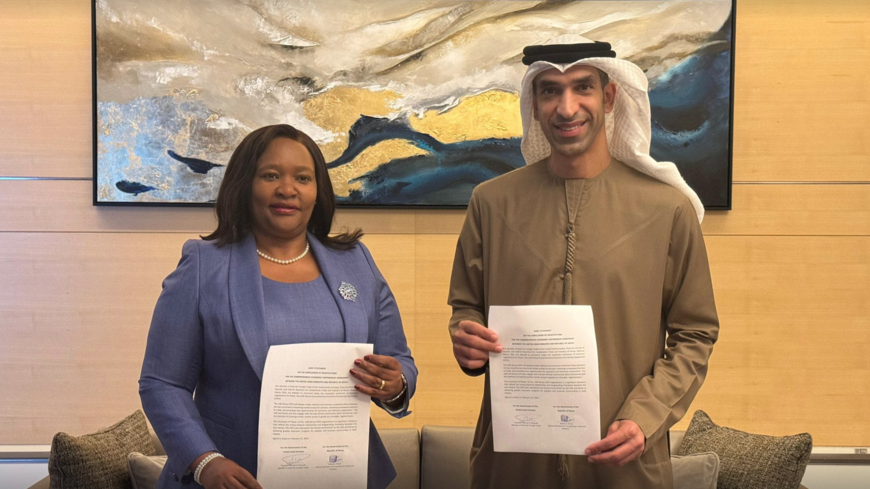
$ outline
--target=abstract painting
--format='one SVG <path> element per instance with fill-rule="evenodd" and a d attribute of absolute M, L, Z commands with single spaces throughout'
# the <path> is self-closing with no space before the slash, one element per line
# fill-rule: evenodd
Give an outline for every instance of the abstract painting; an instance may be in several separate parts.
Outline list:
<path fill-rule="evenodd" d="M 650 81 L 654 159 L 675 162 L 708 208 L 730 208 L 734 0 L 549 1 L 369 0 L 199 0 L 191 3 L 172 0 L 94 0 L 94 204 L 208 205 L 214 202 L 230 154 L 247 133 L 266 124 L 288 123 L 309 134 L 322 148 L 340 206 L 465 206 L 475 185 L 524 165 L 520 150 L 519 86 L 525 68 L 520 61 L 523 47 L 571 33 L 611 43 L 618 56 L 640 65 Z"/>

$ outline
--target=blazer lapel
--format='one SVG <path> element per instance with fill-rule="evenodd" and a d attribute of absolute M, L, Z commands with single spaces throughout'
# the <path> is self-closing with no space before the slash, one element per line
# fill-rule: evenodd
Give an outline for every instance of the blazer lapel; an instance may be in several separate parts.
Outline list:
<path fill-rule="evenodd" d="M 228 274 L 230 306 L 233 323 L 244 351 L 256 374 L 261 380 L 269 347 L 265 324 L 265 314 L 261 275 L 255 241 L 251 233 L 246 238 L 232 245 Z"/>
<path fill-rule="evenodd" d="M 308 237 L 311 249 L 315 256 L 325 281 L 338 306 L 344 323 L 345 333 L 345 341 L 349 343 L 368 343 L 368 325 L 366 311 L 362 304 L 363 298 L 358 295 L 356 288 L 363 285 L 347 272 L 348 268 L 342 266 L 343 257 L 340 253 L 325 247 L 315 236 L 309 233 Z M 355 300 L 351 300 L 355 294 Z"/>

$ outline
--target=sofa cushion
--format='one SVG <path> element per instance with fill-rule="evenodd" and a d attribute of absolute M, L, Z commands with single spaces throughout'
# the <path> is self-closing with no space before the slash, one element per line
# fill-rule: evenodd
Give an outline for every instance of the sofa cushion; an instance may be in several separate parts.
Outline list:
<path fill-rule="evenodd" d="M 454 427 L 425 425 L 422 429 L 422 440 L 421 489 L 466 488 L 470 486 L 470 480 L 469 461 L 474 432 L 474 427 Z"/>
<path fill-rule="evenodd" d="M 147 455 L 153 455 L 155 451 L 144 414 L 138 410 L 131 415 L 114 425 L 91 434 L 75 437 L 63 432 L 56 434 L 52 441 L 48 465 L 51 489 L 127 489 L 132 487 L 127 468 L 127 456 L 130 452 L 137 451 Z"/>
<path fill-rule="evenodd" d="M 718 489 L 797 489 L 803 477 L 812 449 L 812 437 L 807 433 L 781 437 L 752 434 L 716 425 L 707 414 L 700 410 L 696 411 L 680 446 L 680 454 L 692 454 L 704 452 L 715 452 L 718 456 L 720 461 Z"/>
<path fill-rule="evenodd" d="M 675 455 L 671 457 L 673 471 L 674 489 L 717 489 L 717 485 L 719 469 L 719 460 L 717 455 L 712 452 L 706 452 L 690 455 L 685 455 L 681 456 Z"/>
<path fill-rule="evenodd" d="M 167 460 L 167 456 L 161 455 L 147 456 L 138 452 L 132 452 L 127 456 L 128 469 L 133 489 L 155 489 L 160 475 Z"/>

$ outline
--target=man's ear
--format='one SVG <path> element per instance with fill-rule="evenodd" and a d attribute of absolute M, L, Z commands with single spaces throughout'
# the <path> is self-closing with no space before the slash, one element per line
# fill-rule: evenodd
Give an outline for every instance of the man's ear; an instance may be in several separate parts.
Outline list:
<path fill-rule="evenodd" d="M 613 109 L 616 94 L 617 90 L 617 85 L 611 80 L 604 88 L 604 105 L 605 113 L 611 113 Z"/>

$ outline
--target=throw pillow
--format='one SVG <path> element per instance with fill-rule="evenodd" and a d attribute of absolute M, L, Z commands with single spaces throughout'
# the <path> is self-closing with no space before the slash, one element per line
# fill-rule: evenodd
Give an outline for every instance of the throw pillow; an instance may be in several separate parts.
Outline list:
<path fill-rule="evenodd" d="M 717 489 L 717 485 L 719 470 L 719 460 L 717 455 L 712 452 L 707 452 L 698 454 L 681 456 L 675 455 L 671 457 L 674 485 L 674 489 Z"/>
<path fill-rule="evenodd" d="M 90 434 L 76 437 L 62 432 L 55 435 L 52 442 L 48 465 L 51 489 L 130 489 L 131 484 L 127 469 L 127 455 L 131 452 L 136 451 L 149 455 L 155 455 L 155 449 L 147 426 L 146 419 L 140 409 L 115 425 Z"/>
<path fill-rule="evenodd" d="M 138 452 L 132 452 L 127 456 L 129 474 L 131 479 L 133 489 L 155 489 L 157 484 L 158 479 L 167 460 L 167 456 L 147 456 Z"/>
<path fill-rule="evenodd" d="M 713 452 L 718 455 L 720 462 L 718 481 L 718 489 L 799 489 L 812 449 L 812 436 L 807 433 L 780 437 L 752 434 L 716 425 L 707 414 L 699 410 L 694 415 L 680 447 L 680 454 L 691 454 L 703 452 Z"/>

